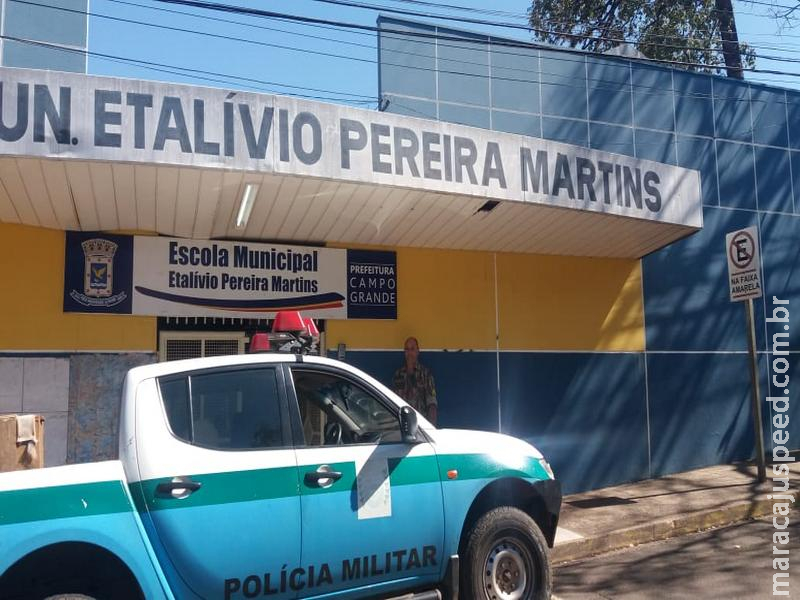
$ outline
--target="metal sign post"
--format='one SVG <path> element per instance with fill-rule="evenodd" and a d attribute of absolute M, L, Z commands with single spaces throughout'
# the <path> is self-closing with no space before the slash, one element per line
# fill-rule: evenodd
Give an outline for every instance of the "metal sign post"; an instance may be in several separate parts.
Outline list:
<path fill-rule="evenodd" d="M 730 300 L 734 302 L 744 300 L 747 324 L 748 348 L 751 380 L 753 420 L 759 483 L 766 481 L 766 471 L 761 413 L 754 316 L 753 311 L 753 298 L 762 297 L 759 249 L 757 228 L 755 226 L 726 234 L 726 250 L 729 278 Z"/>

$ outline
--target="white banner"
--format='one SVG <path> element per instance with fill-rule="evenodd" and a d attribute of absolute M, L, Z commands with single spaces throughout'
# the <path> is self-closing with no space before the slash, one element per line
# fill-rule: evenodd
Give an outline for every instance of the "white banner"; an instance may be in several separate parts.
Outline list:
<path fill-rule="evenodd" d="M 253 244 L 238 242 L 188 240 L 158 237 L 136 236 L 134 240 L 133 293 L 133 314 L 200 316 L 258 316 L 262 313 L 285 309 L 312 311 L 318 318 L 346 318 L 347 281 L 346 276 L 347 250 L 296 246 Z"/>
<path fill-rule="evenodd" d="M 66 232 L 65 238 L 64 312 L 134 314 L 138 315 L 267 318 L 282 310 L 301 310 L 306 317 L 338 319 L 395 319 L 397 315 L 397 283 L 396 254 L 390 251 L 338 249 L 320 247 L 125 235 L 96 232 Z"/>

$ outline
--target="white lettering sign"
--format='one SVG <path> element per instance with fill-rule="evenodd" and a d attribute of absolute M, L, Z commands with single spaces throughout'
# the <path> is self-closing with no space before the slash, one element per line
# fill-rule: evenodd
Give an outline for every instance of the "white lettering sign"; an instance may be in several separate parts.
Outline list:
<path fill-rule="evenodd" d="M 160 83 L 31 70 L 0 68 L 2 110 L 0 114 L 0 154 L 133 162 L 234 169 L 368 183 L 569 208 L 694 227 L 702 227 L 700 180 L 697 171 L 545 140 L 451 124 L 284 97 Z"/>

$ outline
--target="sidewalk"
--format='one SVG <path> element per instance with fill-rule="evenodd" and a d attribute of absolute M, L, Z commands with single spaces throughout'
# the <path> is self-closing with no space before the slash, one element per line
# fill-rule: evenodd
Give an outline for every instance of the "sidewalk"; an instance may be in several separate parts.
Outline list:
<path fill-rule="evenodd" d="M 756 467 L 748 463 L 716 466 L 564 497 L 555 546 L 552 552 L 553 563 L 557 564 L 639 544 L 678 536 L 772 514 L 772 501 L 766 497 L 772 493 L 771 465 L 767 465 L 767 480 L 759 485 L 756 479 Z M 790 487 L 797 501 L 800 485 L 800 456 L 797 461 L 790 464 Z"/>

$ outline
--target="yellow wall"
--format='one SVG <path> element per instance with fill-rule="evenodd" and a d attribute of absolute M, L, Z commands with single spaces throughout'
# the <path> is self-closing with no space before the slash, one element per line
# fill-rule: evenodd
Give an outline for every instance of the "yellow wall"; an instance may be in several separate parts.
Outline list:
<path fill-rule="evenodd" d="M 397 250 L 398 318 L 394 321 L 365 320 L 339 321 L 330 320 L 326 323 L 328 348 L 343 342 L 350 348 L 389 349 L 401 348 L 407 336 L 417 336 L 422 348 L 452 348 L 495 349 L 494 279 L 492 255 L 488 253 L 401 248 Z"/>
<path fill-rule="evenodd" d="M 644 331 L 640 260 L 628 260 L 513 254 L 498 255 L 500 347 L 509 350 L 561 350 L 644 351 Z"/>
<path fill-rule="evenodd" d="M 37 350 L 89 351 L 98 350 L 156 351 L 156 319 L 152 317 L 137 317 L 121 315 L 85 315 L 63 312 L 63 293 L 65 232 L 16 225 L 0 224 L 0 276 L 2 280 L 2 292 L 0 296 L 0 351 Z"/>
<path fill-rule="evenodd" d="M 513 254 L 496 254 L 500 350 L 608 351 L 643 351 L 644 335 L 640 261 Z M 398 319 L 394 321 L 328 321 L 327 345 L 330 349 L 343 342 L 351 349 L 400 349 L 406 336 L 417 335 L 423 348 L 495 350 L 495 257 L 492 253 L 401 248 L 397 250 L 398 274 Z"/>
<path fill-rule="evenodd" d="M 640 261 L 512 254 L 496 254 L 498 311 L 501 350 L 640 351 L 644 349 L 644 337 Z M 406 336 L 417 335 L 423 348 L 495 350 L 495 254 L 483 252 L 398 248 L 397 252 L 398 272 L 398 320 L 332 321 L 327 322 L 327 341 L 329 348 L 343 342 L 351 349 L 400 349 Z M 0 351 L 29 350 L 101 350 L 156 351 L 156 318 L 113 315 L 85 315 L 63 312 L 64 232 L 6 224 L 0 224 L 0 272 L 4 286 L 0 298 Z"/>

